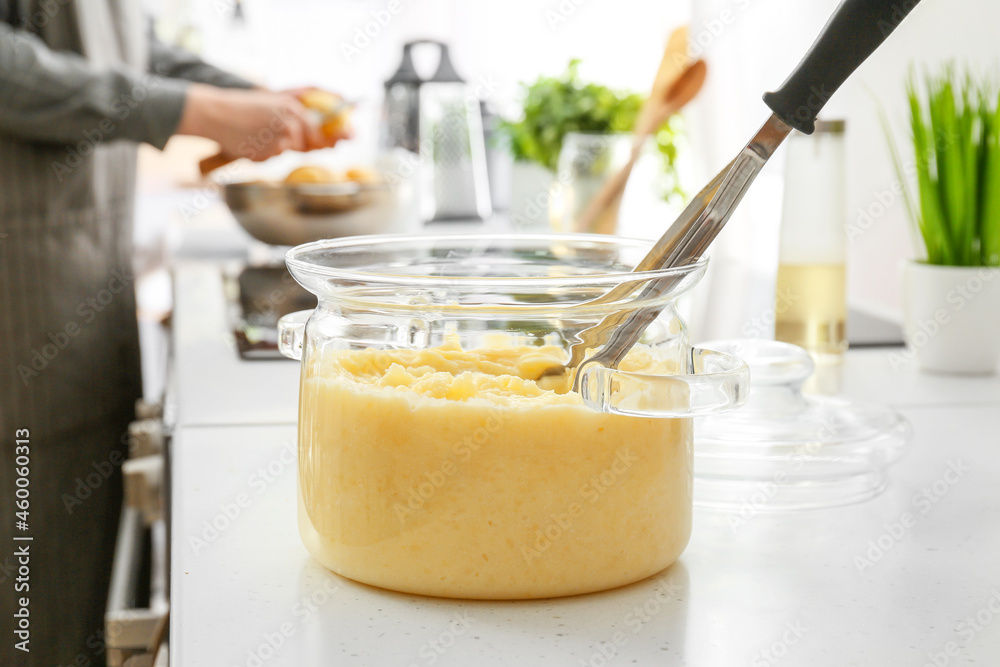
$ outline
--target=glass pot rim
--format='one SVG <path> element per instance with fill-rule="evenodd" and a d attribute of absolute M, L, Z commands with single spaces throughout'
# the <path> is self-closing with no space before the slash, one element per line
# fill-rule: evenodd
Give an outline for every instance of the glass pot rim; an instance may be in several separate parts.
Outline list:
<path fill-rule="evenodd" d="M 673 298 L 691 288 L 702 276 L 708 262 L 707 256 L 684 266 L 644 271 L 612 270 L 564 276 L 469 276 L 409 274 L 336 267 L 318 262 L 319 256 L 341 250 L 347 252 L 369 247 L 386 251 L 396 247 L 403 250 L 412 248 L 415 244 L 435 246 L 466 242 L 483 250 L 493 245 L 517 242 L 547 242 L 553 245 L 582 248 L 625 249 L 646 253 L 653 245 L 654 241 L 597 234 L 547 233 L 449 233 L 445 234 L 379 235 L 354 236 L 316 241 L 290 248 L 285 254 L 286 264 L 298 281 L 319 297 L 327 296 L 303 278 L 331 279 L 350 284 L 362 284 L 391 287 L 456 288 L 486 289 L 521 288 L 530 284 L 534 290 L 566 288 L 584 285 L 610 288 L 626 282 L 646 282 L 666 278 L 689 278 L 678 282 L 678 287 L 670 293 Z"/>
<path fill-rule="evenodd" d="M 300 360 L 309 345 L 338 337 L 345 324 L 357 324 L 361 335 L 374 335 L 380 348 L 426 348 L 432 332 L 446 333 L 523 332 L 542 323 L 543 330 L 576 331 L 602 320 L 607 314 L 654 305 L 663 308 L 664 317 L 677 324 L 683 364 L 678 373 L 648 374 L 589 364 L 583 369 L 580 384 L 584 405 L 598 412 L 657 418 L 692 417 L 732 408 L 745 401 L 749 372 L 745 364 L 734 356 L 691 347 L 675 312 L 665 306 L 690 289 L 705 272 L 707 258 L 681 267 L 635 272 L 630 270 L 644 258 L 654 242 L 594 234 L 528 234 L 510 233 L 350 237 L 307 244 L 289 250 L 285 257 L 293 277 L 320 298 L 316 310 L 287 315 L 279 321 L 279 347 L 284 355 Z M 390 338 L 377 336 L 382 327 L 400 334 Z"/>

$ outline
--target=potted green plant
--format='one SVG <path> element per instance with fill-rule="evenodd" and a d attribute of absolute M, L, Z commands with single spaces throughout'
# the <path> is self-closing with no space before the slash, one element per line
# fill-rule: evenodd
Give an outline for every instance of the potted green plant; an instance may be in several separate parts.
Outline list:
<path fill-rule="evenodd" d="M 618 91 L 596 83 L 584 83 L 578 74 L 579 60 L 573 59 L 563 74 L 557 77 L 541 76 L 531 84 L 524 84 L 521 114 L 517 120 L 500 122 L 501 131 L 505 134 L 514 162 L 511 177 L 510 213 L 514 227 L 547 226 L 549 195 L 565 137 L 570 134 L 595 134 L 614 135 L 631 131 L 643 102 L 643 96 L 637 93 Z M 681 194 L 675 166 L 677 152 L 675 142 L 677 130 L 675 124 L 668 120 L 657 132 L 656 141 L 664 166 L 660 189 L 667 198 Z"/>
<path fill-rule="evenodd" d="M 907 87 L 914 162 L 905 165 L 889 135 L 894 162 L 904 189 L 904 198 L 924 256 L 904 264 L 903 289 L 904 329 L 908 344 L 923 370 L 958 373 L 995 373 L 1000 359 L 1000 108 L 995 80 L 979 81 L 968 71 L 961 72 L 949 64 L 936 73 L 926 72 L 922 78 L 912 75 Z M 916 195 L 907 185 L 906 172 L 916 175 Z"/>

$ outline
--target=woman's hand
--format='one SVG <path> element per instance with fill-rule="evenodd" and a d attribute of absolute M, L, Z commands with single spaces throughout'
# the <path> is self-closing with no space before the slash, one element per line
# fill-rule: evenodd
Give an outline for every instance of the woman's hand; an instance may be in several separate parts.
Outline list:
<path fill-rule="evenodd" d="M 314 117 L 292 93 L 282 93 L 262 90 L 227 89 L 196 83 L 189 87 L 185 106 L 177 133 L 200 136 L 215 140 L 220 144 L 222 152 L 235 157 L 244 157 L 257 161 L 264 160 L 287 150 L 306 151 L 331 146 L 344 136 L 324 137 Z"/>

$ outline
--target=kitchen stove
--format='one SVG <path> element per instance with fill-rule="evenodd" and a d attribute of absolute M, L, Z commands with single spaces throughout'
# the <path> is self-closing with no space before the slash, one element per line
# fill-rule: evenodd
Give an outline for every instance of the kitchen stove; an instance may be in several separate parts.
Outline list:
<path fill-rule="evenodd" d="M 223 286 L 225 294 L 228 318 L 239 357 L 246 360 L 271 360 L 286 359 L 277 350 L 277 322 L 282 316 L 297 311 L 314 309 L 317 304 L 317 298 L 296 283 L 283 264 L 233 266 L 223 269 Z"/>

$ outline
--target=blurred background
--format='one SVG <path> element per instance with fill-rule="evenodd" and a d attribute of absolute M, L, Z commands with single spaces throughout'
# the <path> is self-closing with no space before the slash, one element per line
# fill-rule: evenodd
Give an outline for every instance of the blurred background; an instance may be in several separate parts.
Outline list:
<path fill-rule="evenodd" d="M 368 163 L 378 152 L 384 83 L 398 67 L 404 42 L 429 37 L 449 44 L 454 67 L 497 116 L 517 120 L 525 83 L 563 73 L 570 59 L 580 59 L 579 78 L 618 90 L 647 94 L 670 33 L 681 24 L 689 26 L 689 56 L 704 58 L 710 67 L 705 87 L 679 120 L 677 174 L 687 194 L 694 192 L 740 149 L 768 114 L 760 95 L 777 87 L 805 51 L 837 3 L 832 0 L 797 1 L 793 0 L 511 0 L 502 3 L 460 2 L 456 0 L 214 0 L 149 0 L 160 38 L 199 52 L 205 59 L 276 90 L 315 84 L 360 102 L 354 116 L 355 138 L 331 151 L 340 164 Z M 850 308 L 899 320 L 900 262 L 917 252 L 904 206 L 893 188 L 896 181 L 878 109 L 883 106 L 899 142 L 907 142 L 905 82 L 910 68 L 952 61 L 984 68 L 997 64 L 998 49 L 993 31 L 1000 20 L 1000 5 L 979 0 L 924 0 L 881 50 L 868 60 L 823 110 L 822 118 L 845 120 L 847 286 Z M 713 249 L 713 271 L 700 287 L 702 310 L 689 313 L 694 339 L 767 334 L 753 319 L 773 305 L 786 150 L 777 152 Z M 155 244 L 172 216 L 184 215 L 184 201 L 197 201 L 210 210 L 217 195 L 197 186 L 190 153 L 211 154 L 210 143 L 180 136 L 161 155 L 150 149 L 144 155 L 139 239 Z M 684 201 L 665 202 L 640 175 L 632 178 L 622 206 L 618 234 L 657 238 Z M 509 167 L 499 166 L 493 207 L 501 215 L 509 204 Z M 417 70 L 429 75 L 436 65 L 436 53 L 415 53 Z M 162 205 L 165 199 L 182 205 L 180 214 Z"/>
<path fill-rule="evenodd" d="M 658 240 L 695 194 L 735 157 L 771 115 L 761 95 L 780 88 L 838 5 L 838 0 L 91 0 L 0 2 L 7 54 L 35 57 L 24 68 L 0 66 L 12 137 L 0 136 L 0 158 L 9 154 L 0 231 L 7 271 L 29 289 L 6 289 L 10 385 L 32 413 L 32 438 L 64 447 L 44 450 L 39 475 L 77 494 L 43 493 L 63 545 L 99 544 L 89 561 L 52 551 L 51 607 L 77 619 L 59 650 L 86 636 L 105 611 L 92 664 L 149 666 L 169 624 L 180 655 L 230 651 L 233 637 L 220 618 L 263 647 L 246 664 L 279 647 L 262 624 L 319 586 L 318 565 L 275 567 L 293 501 L 278 483 L 204 559 L 199 552 L 235 522 L 259 492 L 254 475 L 294 469 L 295 424 L 323 442 L 315 395 L 299 401 L 301 344 L 306 341 L 306 379 L 328 372 L 309 349 L 429 347 L 471 330 L 461 344 L 493 346 L 493 330 L 535 342 L 569 343 L 599 312 L 592 304 L 567 312 L 564 303 L 595 293 L 568 280 L 542 291 L 524 277 L 630 271 L 647 246 L 629 243 L 618 257 L 583 238 L 483 240 L 482 233 L 584 232 Z M 664 341 L 664 364 L 712 374 L 702 385 L 649 382 L 649 396 L 731 407 L 746 396 L 743 370 L 722 374 L 687 342 L 749 359 L 761 398 L 693 446 L 697 473 L 738 509 L 695 538 L 690 581 L 682 564 L 682 605 L 658 619 L 672 628 L 670 652 L 730 665 L 763 647 L 761 630 L 811 596 L 826 632 L 855 639 L 855 656 L 891 655 L 957 646 L 988 655 L 1000 630 L 962 641 L 948 618 L 962 618 L 995 568 L 987 548 L 970 557 L 970 534 L 993 540 L 974 521 L 996 510 L 996 472 L 971 480 L 905 541 L 891 528 L 916 516 L 918 487 L 936 479 L 934 504 L 948 491 L 959 453 L 978 471 L 995 471 L 1000 342 L 1000 3 L 989 0 L 923 0 L 823 107 L 813 135 L 793 131 L 764 167 L 712 248 L 706 276 L 677 304 L 686 332 L 670 305 L 644 342 Z M 125 77 L 109 66 L 140 61 L 141 5 L 157 37 L 241 78 L 207 72 L 220 87 L 183 85 Z M 819 530 L 780 517 L 731 539 L 786 483 L 790 493 L 769 509 L 813 508 L 870 498 L 886 490 L 886 471 L 915 433 L 918 439 L 885 500 Z M 177 129 L 163 150 L 141 145 L 133 247 L 118 182 L 132 184 L 131 146 L 95 148 L 122 105 L 159 99 L 131 118 L 152 144 Z M 321 250 L 308 280 L 286 269 L 288 248 L 326 238 L 437 233 L 435 242 L 406 238 L 386 257 L 362 240 L 340 255 Z M 341 304 L 330 298 L 305 330 L 316 297 L 363 281 L 334 275 L 352 260 L 394 275 L 370 291 L 400 306 L 385 309 L 346 287 Z M 494 293 L 455 288 L 454 275 L 505 277 Z M 644 382 L 608 382 L 624 406 L 648 401 Z M 899 615 L 894 642 L 870 631 L 865 615 Z M 140 350 L 134 348 L 131 293 L 118 271 L 133 262 Z M 277 662 L 321 646 L 304 630 Z M 55 364 L 73 335 L 112 302 L 102 320 Z M 477 310 L 458 326 L 454 306 L 496 301 L 496 310 Z M 407 287 L 398 274 L 445 276 L 431 288 Z M 64 583 L 89 596 L 90 611 L 65 603 Z M 893 565 L 872 576 L 864 570 L 896 544 Z M 920 196 L 923 235 L 917 234 L 906 190 Z M 643 642 L 658 656 L 668 648 L 653 631 Z M 390 647 L 370 625 L 357 640 Z M 47 61 L 59 86 L 37 84 Z M 75 53 L 79 49 L 96 65 L 90 80 Z M 682 642 L 721 631 L 727 642 Z M 891 404 L 893 411 L 854 406 L 853 400 Z M 821 632 L 812 640 L 825 657 L 830 640 Z M 467 399 L 464 378 L 446 398 Z M 42 226 L 34 210 L 59 212 Z M 72 508 L 93 495 L 87 517 Z M 846 495 L 811 503 L 832 488 Z M 799 344 L 803 351 L 746 339 Z M 886 0 L 907 11 L 915 0 Z M 159 113 L 176 124 L 156 128 Z"/>

